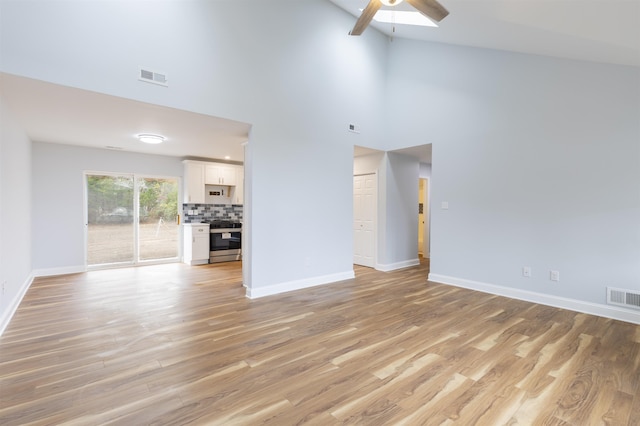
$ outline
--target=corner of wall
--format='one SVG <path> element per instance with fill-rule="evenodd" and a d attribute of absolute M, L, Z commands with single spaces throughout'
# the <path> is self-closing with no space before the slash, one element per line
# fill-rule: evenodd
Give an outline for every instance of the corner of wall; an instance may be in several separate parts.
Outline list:
<path fill-rule="evenodd" d="M 34 278 L 34 274 L 30 274 L 21 286 L 21 287 L 16 295 L 11 301 L 7 308 L 0 312 L 0 335 L 1 337 L 7 327 L 25 295 L 27 291 L 30 287 L 33 282 Z"/>
<path fill-rule="evenodd" d="M 31 141 L 23 130 L 12 117 L 10 109 L 4 99 L 0 98 L 0 114 L 2 122 L 0 129 L 0 207 L 0 276 L 2 291 L 0 298 L 0 331 L 6 327 L 33 280 L 32 265 L 32 223 L 31 219 L 32 203 L 32 158 Z"/>
<path fill-rule="evenodd" d="M 329 284 L 355 278 L 355 274 L 353 270 L 332 274 L 302 279 L 262 287 L 254 288 L 247 287 L 246 292 L 246 296 L 251 299 L 274 295 L 321 285 Z"/>
<path fill-rule="evenodd" d="M 471 280 L 430 273 L 428 277 L 429 281 L 440 283 L 496 295 L 554 307 L 583 313 L 627 322 L 640 325 L 640 312 L 635 312 L 613 306 L 593 303 L 524 290 L 511 288 L 488 283 L 479 282 Z"/>

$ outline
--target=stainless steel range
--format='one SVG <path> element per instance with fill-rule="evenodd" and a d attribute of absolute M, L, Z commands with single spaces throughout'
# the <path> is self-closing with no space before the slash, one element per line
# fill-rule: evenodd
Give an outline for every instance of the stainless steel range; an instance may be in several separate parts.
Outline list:
<path fill-rule="evenodd" d="M 215 220 L 210 222 L 210 263 L 224 262 L 241 260 L 242 256 L 242 235 L 241 231 L 242 223 L 233 221 Z"/>

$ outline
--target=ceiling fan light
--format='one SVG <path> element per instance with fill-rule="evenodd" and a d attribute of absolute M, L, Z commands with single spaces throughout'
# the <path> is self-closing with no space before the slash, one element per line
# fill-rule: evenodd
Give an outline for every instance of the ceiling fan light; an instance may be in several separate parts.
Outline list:
<path fill-rule="evenodd" d="M 165 139 L 166 138 L 160 135 L 148 134 L 139 134 L 138 137 L 139 141 L 149 144 L 158 144 L 163 143 Z"/>
<path fill-rule="evenodd" d="M 393 24 L 411 25 L 433 27 L 438 27 L 437 24 L 419 12 L 409 11 L 383 10 L 379 10 L 376 14 L 373 19 L 378 22 Z"/>
<path fill-rule="evenodd" d="M 395 6 L 401 3 L 404 0 L 380 0 L 381 3 L 386 6 Z"/>

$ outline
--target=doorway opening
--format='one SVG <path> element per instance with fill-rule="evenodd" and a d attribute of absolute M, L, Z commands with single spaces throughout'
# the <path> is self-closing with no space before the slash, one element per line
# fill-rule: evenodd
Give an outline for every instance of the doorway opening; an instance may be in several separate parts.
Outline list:
<path fill-rule="evenodd" d="M 429 205 L 429 179 L 425 178 L 419 178 L 419 191 L 418 198 L 419 202 L 418 215 L 418 253 L 421 258 L 430 258 L 430 228 Z"/>
<path fill-rule="evenodd" d="M 155 177 L 130 174 L 98 173 L 85 173 L 86 243 L 86 266 L 92 268 L 132 265 L 144 263 L 174 262 L 179 260 L 180 254 L 178 212 L 178 199 L 179 177 Z"/>

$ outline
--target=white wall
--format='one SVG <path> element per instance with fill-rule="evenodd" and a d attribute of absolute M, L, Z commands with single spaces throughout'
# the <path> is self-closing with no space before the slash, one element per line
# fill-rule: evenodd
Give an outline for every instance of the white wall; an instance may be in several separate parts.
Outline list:
<path fill-rule="evenodd" d="M 183 166 L 179 158 L 172 157 L 142 154 L 57 144 L 34 142 L 32 146 L 32 185 L 33 267 L 37 275 L 45 275 L 83 270 L 85 265 L 85 201 L 84 196 L 84 171 L 132 173 L 155 176 L 168 176 L 183 177 Z"/>
<path fill-rule="evenodd" d="M 422 178 L 429 178 L 431 177 L 432 169 L 432 164 L 420 163 L 419 166 L 419 177 Z"/>
<path fill-rule="evenodd" d="M 640 69 L 396 39 L 390 51 L 388 108 L 395 140 L 405 145 L 433 142 L 433 152 L 431 273 L 441 279 L 466 284 L 485 284 L 599 304 L 605 303 L 605 287 L 609 285 L 640 290 L 640 86 Z M 533 267 L 533 278 L 522 278 L 521 268 L 525 265 Z M 560 271 L 560 282 L 549 281 L 551 269 Z M 449 201 L 449 210 L 439 209 L 441 201 Z"/>
<path fill-rule="evenodd" d="M 32 281 L 31 250 L 31 212 L 32 208 L 30 195 L 31 181 L 31 142 L 24 132 L 11 116 L 0 96 L 0 334 L 2 333 L 22 296 Z"/>
<path fill-rule="evenodd" d="M 353 163 L 353 175 L 378 173 L 384 165 L 385 153 L 383 152 L 376 153 L 362 156 L 355 157 Z"/>
<path fill-rule="evenodd" d="M 288 1 L 154 1 L 151 8 L 148 2 L 116 1 L 42 1 L 27 2 L 3 1 L 0 25 L 4 72 L 191 111 L 252 123 L 251 139 L 247 149 L 252 169 L 247 172 L 249 248 L 250 288 L 277 287 L 283 289 L 334 280 L 352 274 L 352 167 L 354 143 L 372 147 L 383 146 L 383 89 L 385 84 L 388 40 L 373 30 L 358 38 L 347 36 L 354 18 L 326 0 Z M 169 89 L 138 82 L 136 77 L 139 64 L 168 74 Z M 362 129 L 358 136 L 347 131 L 348 123 L 357 123 Z M 286 202 L 272 203 L 274 191 L 284 194 Z M 37 267 L 47 267 L 40 254 Z M 73 262 L 79 257 L 75 254 L 65 262 Z M 274 242 L 284 250 L 273 250 Z"/>
<path fill-rule="evenodd" d="M 385 189 L 384 201 L 382 205 L 385 210 L 385 220 L 382 238 L 385 243 L 381 246 L 382 252 L 379 261 L 381 270 L 390 270 L 418 264 L 418 201 L 419 163 L 416 158 L 396 153 L 387 152 L 383 178 Z"/>

